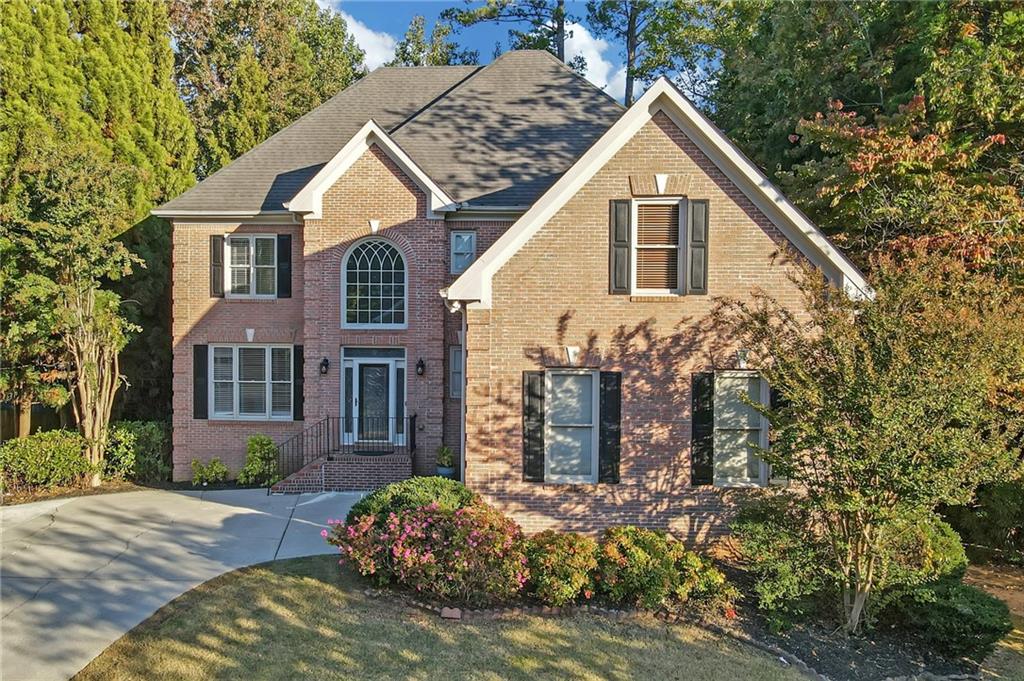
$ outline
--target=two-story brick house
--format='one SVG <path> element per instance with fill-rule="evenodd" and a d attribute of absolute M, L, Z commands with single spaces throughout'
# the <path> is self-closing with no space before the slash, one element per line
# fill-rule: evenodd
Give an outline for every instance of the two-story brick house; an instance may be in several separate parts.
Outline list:
<path fill-rule="evenodd" d="M 264 432 L 281 444 L 282 467 L 292 475 L 279 489 L 365 489 L 395 479 L 434 472 L 436 449 L 444 443 L 456 452 L 464 481 L 533 531 L 553 526 L 591 529 L 617 522 L 639 523 L 696 535 L 717 529 L 724 488 L 765 484 L 770 474 L 746 444 L 766 439 L 766 424 L 737 398 L 740 391 L 766 398 L 768 387 L 736 359 L 739 347 L 704 324 L 716 296 L 744 297 L 758 286 L 797 306 L 792 258 L 805 258 L 846 291 L 866 288 L 858 271 L 667 81 L 658 81 L 628 111 L 544 52 L 509 52 L 485 67 L 381 68 L 155 212 L 173 221 L 174 477 L 187 478 L 191 460 L 219 457 L 235 472 L 243 464 L 247 436 Z"/>

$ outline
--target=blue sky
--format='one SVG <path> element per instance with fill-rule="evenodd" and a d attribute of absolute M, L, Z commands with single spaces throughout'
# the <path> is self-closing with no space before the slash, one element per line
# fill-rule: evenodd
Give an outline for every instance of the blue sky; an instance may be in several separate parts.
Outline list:
<path fill-rule="evenodd" d="M 349 29 L 365 52 L 367 65 L 372 69 L 389 60 L 393 55 L 394 46 L 404 34 L 414 15 L 424 15 L 429 29 L 445 8 L 462 5 L 461 0 L 422 1 L 392 0 L 361 1 L 357 0 L 317 0 L 321 5 L 342 12 L 349 25 Z M 584 26 L 571 25 L 572 35 L 567 41 L 567 59 L 582 53 L 587 63 L 586 78 L 621 101 L 624 87 L 624 73 L 618 47 L 593 36 Z M 479 51 L 481 64 L 491 61 L 496 41 L 500 41 L 503 50 L 508 50 L 507 33 L 509 26 L 486 23 L 461 30 L 455 37 L 460 45 Z M 569 1 L 566 6 L 570 15 L 584 15 L 586 3 Z"/>

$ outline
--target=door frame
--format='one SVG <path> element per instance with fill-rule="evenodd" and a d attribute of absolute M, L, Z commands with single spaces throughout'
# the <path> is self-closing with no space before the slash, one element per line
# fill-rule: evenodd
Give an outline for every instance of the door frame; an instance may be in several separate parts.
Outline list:
<path fill-rule="evenodd" d="M 406 433 L 403 420 L 401 432 L 397 432 L 396 393 L 398 386 L 398 369 L 404 370 L 404 378 L 402 386 L 402 418 L 407 414 L 408 384 L 408 373 L 405 349 L 392 347 L 384 348 L 357 346 L 343 346 L 340 351 L 341 358 L 340 387 L 340 415 L 343 426 L 341 436 L 342 443 L 350 445 L 368 441 L 359 439 L 359 395 L 360 365 L 388 365 L 388 389 L 387 404 L 389 423 L 388 442 L 399 447 L 405 444 Z M 402 357 L 345 357 L 345 349 L 356 349 L 361 347 L 366 349 L 395 350 L 402 350 Z M 352 373 L 352 388 L 353 396 L 351 430 L 346 432 L 345 428 L 346 392 L 346 374 L 351 367 Z"/>

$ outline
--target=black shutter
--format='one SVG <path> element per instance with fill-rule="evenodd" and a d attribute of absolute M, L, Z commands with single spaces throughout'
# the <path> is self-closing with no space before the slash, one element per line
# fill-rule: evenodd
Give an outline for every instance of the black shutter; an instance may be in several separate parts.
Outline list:
<path fill-rule="evenodd" d="M 609 230 L 609 249 L 610 253 L 609 266 L 609 292 L 613 294 L 628 294 L 630 286 L 630 270 L 631 212 L 630 201 L 626 200 L 611 201 L 610 207 Z"/>
<path fill-rule="evenodd" d="M 193 345 L 193 419 L 208 419 L 208 345 Z"/>
<path fill-rule="evenodd" d="M 544 371 L 525 371 L 523 375 L 523 480 L 529 482 L 544 482 L 544 421 L 545 417 L 544 406 Z"/>
<path fill-rule="evenodd" d="M 304 353 L 302 344 L 293 346 L 293 421 L 304 421 L 304 394 L 303 390 L 304 384 Z"/>
<path fill-rule="evenodd" d="M 713 483 L 714 433 L 714 373 L 710 372 L 692 374 L 692 425 L 691 448 L 691 485 L 708 485 Z"/>
<path fill-rule="evenodd" d="M 686 284 L 685 293 L 690 294 L 707 294 L 708 264 L 708 200 L 690 200 L 689 205 L 689 218 L 686 232 L 687 236 Z"/>
<path fill-rule="evenodd" d="M 621 427 L 621 372 L 600 372 L 600 401 L 599 468 L 598 481 L 604 483 L 617 483 L 621 480 L 619 476 Z"/>
<path fill-rule="evenodd" d="M 292 238 L 290 234 L 279 234 L 277 237 L 277 298 L 290 298 L 292 295 L 292 289 L 291 244 Z"/>
<path fill-rule="evenodd" d="M 211 235 L 210 240 L 210 297 L 224 297 L 224 235 Z"/>

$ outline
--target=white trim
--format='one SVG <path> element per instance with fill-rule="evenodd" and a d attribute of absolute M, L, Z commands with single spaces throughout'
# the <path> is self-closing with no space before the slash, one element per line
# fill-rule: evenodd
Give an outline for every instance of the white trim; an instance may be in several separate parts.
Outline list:
<path fill-rule="evenodd" d="M 600 371 L 593 369 L 549 368 L 544 373 L 545 398 L 544 421 L 544 482 L 559 484 L 593 484 L 598 483 L 600 405 Z M 550 419 L 553 411 L 552 386 L 551 380 L 553 375 L 587 375 L 591 377 L 592 389 L 592 411 L 590 424 L 564 424 L 552 425 Z M 556 427 L 573 428 L 583 428 L 588 427 L 591 431 L 591 470 L 589 475 L 583 476 L 568 475 L 558 476 L 552 474 L 549 469 L 551 458 L 547 449 L 552 441 L 551 429 Z"/>
<path fill-rule="evenodd" d="M 207 357 L 208 365 L 207 387 L 208 395 L 208 419 L 219 421 L 294 421 L 294 346 L 286 344 L 255 344 L 211 343 L 208 347 Z M 266 411 L 263 416 L 252 414 L 240 414 L 239 377 L 239 349 L 264 349 L 264 354 Z M 231 414 L 215 412 L 215 383 L 228 381 L 216 381 L 214 356 L 216 348 L 228 348 L 232 350 L 232 377 L 233 405 Z M 287 349 L 289 360 L 289 375 L 287 383 L 289 387 L 289 413 L 285 415 L 272 415 L 273 384 L 285 381 L 274 381 L 272 377 L 273 364 L 272 353 L 273 349 Z"/>
<path fill-rule="evenodd" d="M 327 190 L 373 145 L 377 145 L 412 179 L 424 190 L 428 199 L 428 217 L 439 218 L 437 214 L 455 209 L 456 202 L 429 177 L 426 173 L 387 133 L 384 129 L 371 119 L 317 173 L 285 206 L 291 212 L 305 214 L 306 218 L 322 219 L 322 199 Z"/>
<path fill-rule="evenodd" d="M 659 112 L 664 111 L 680 128 L 779 228 L 788 239 L 832 280 L 853 297 L 870 296 L 870 290 L 862 274 L 773 184 L 665 78 L 661 77 L 580 158 L 543 196 L 448 288 L 448 299 L 479 302 L 482 308 L 491 308 L 492 280 L 497 271 L 593 177 L 639 130 Z"/>
<path fill-rule="evenodd" d="M 466 269 L 469 267 L 476 258 L 477 250 L 477 234 L 476 230 L 449 230 L 449 274 L 460 274 L 466 270 L 455 270 L 455 258 L 456 254 L 455 245 L 457 236 L 467 236 L 471 237 L 471 259 Z"/>
<path fill-rule="evenodd" d="M 405 445 L 407 434 L 404 429 L 408 422 L 408 392 L 409 372 L 407 364 L 407 353 L 405 347 L 361 346 L 341 346 L 340 396 L 341 438 L 343 443 L 352 444 L 359 442 L 360 424 L 358 397 L 359 391 L 359 366 L 365 364 L 388 365 L 388 389 L 387 404 L 389 423 L 389 443 L 397 445 Z M 403 353 L 402 357 L 352 357 L 346 358 L 345 351 L 365 347 L 377 349 L 400 349 Z M 352 368 L 353 378 L 353 405 L 351 430 L 346 433 L 346 384 L 345 374 L 348 368 Z M 400 369 L 404 372 L 402 386 L 402 418 L 403 433 L 396 432 L 399 421 L 396 408 L 396 395 L 399 384 L 398 373 Z"/>
<path fill-rule="evenodd" d="M 687 207 L 686 200 L 681 198 L 669 199 L 635 199 L 630 202 L 631 215 L 630 219 L 633 227 L 630 231 L 630 295 L 657 296 L 679 296 L 685 293 L 685 276 L 686 234 L 685 230 L 686 218 L 685 211 Z M 677 267 L 677 278 L 676 287 L 672 289 L 639 289 L 636 282 L 637 272 L 637 255 L 640 248 L 638 241 L 639 224 L 638 219 L 640 205 L 677 205 L 679 211 L 678 215 L 677 234 L 678 243 L 676 247 Z"/>

